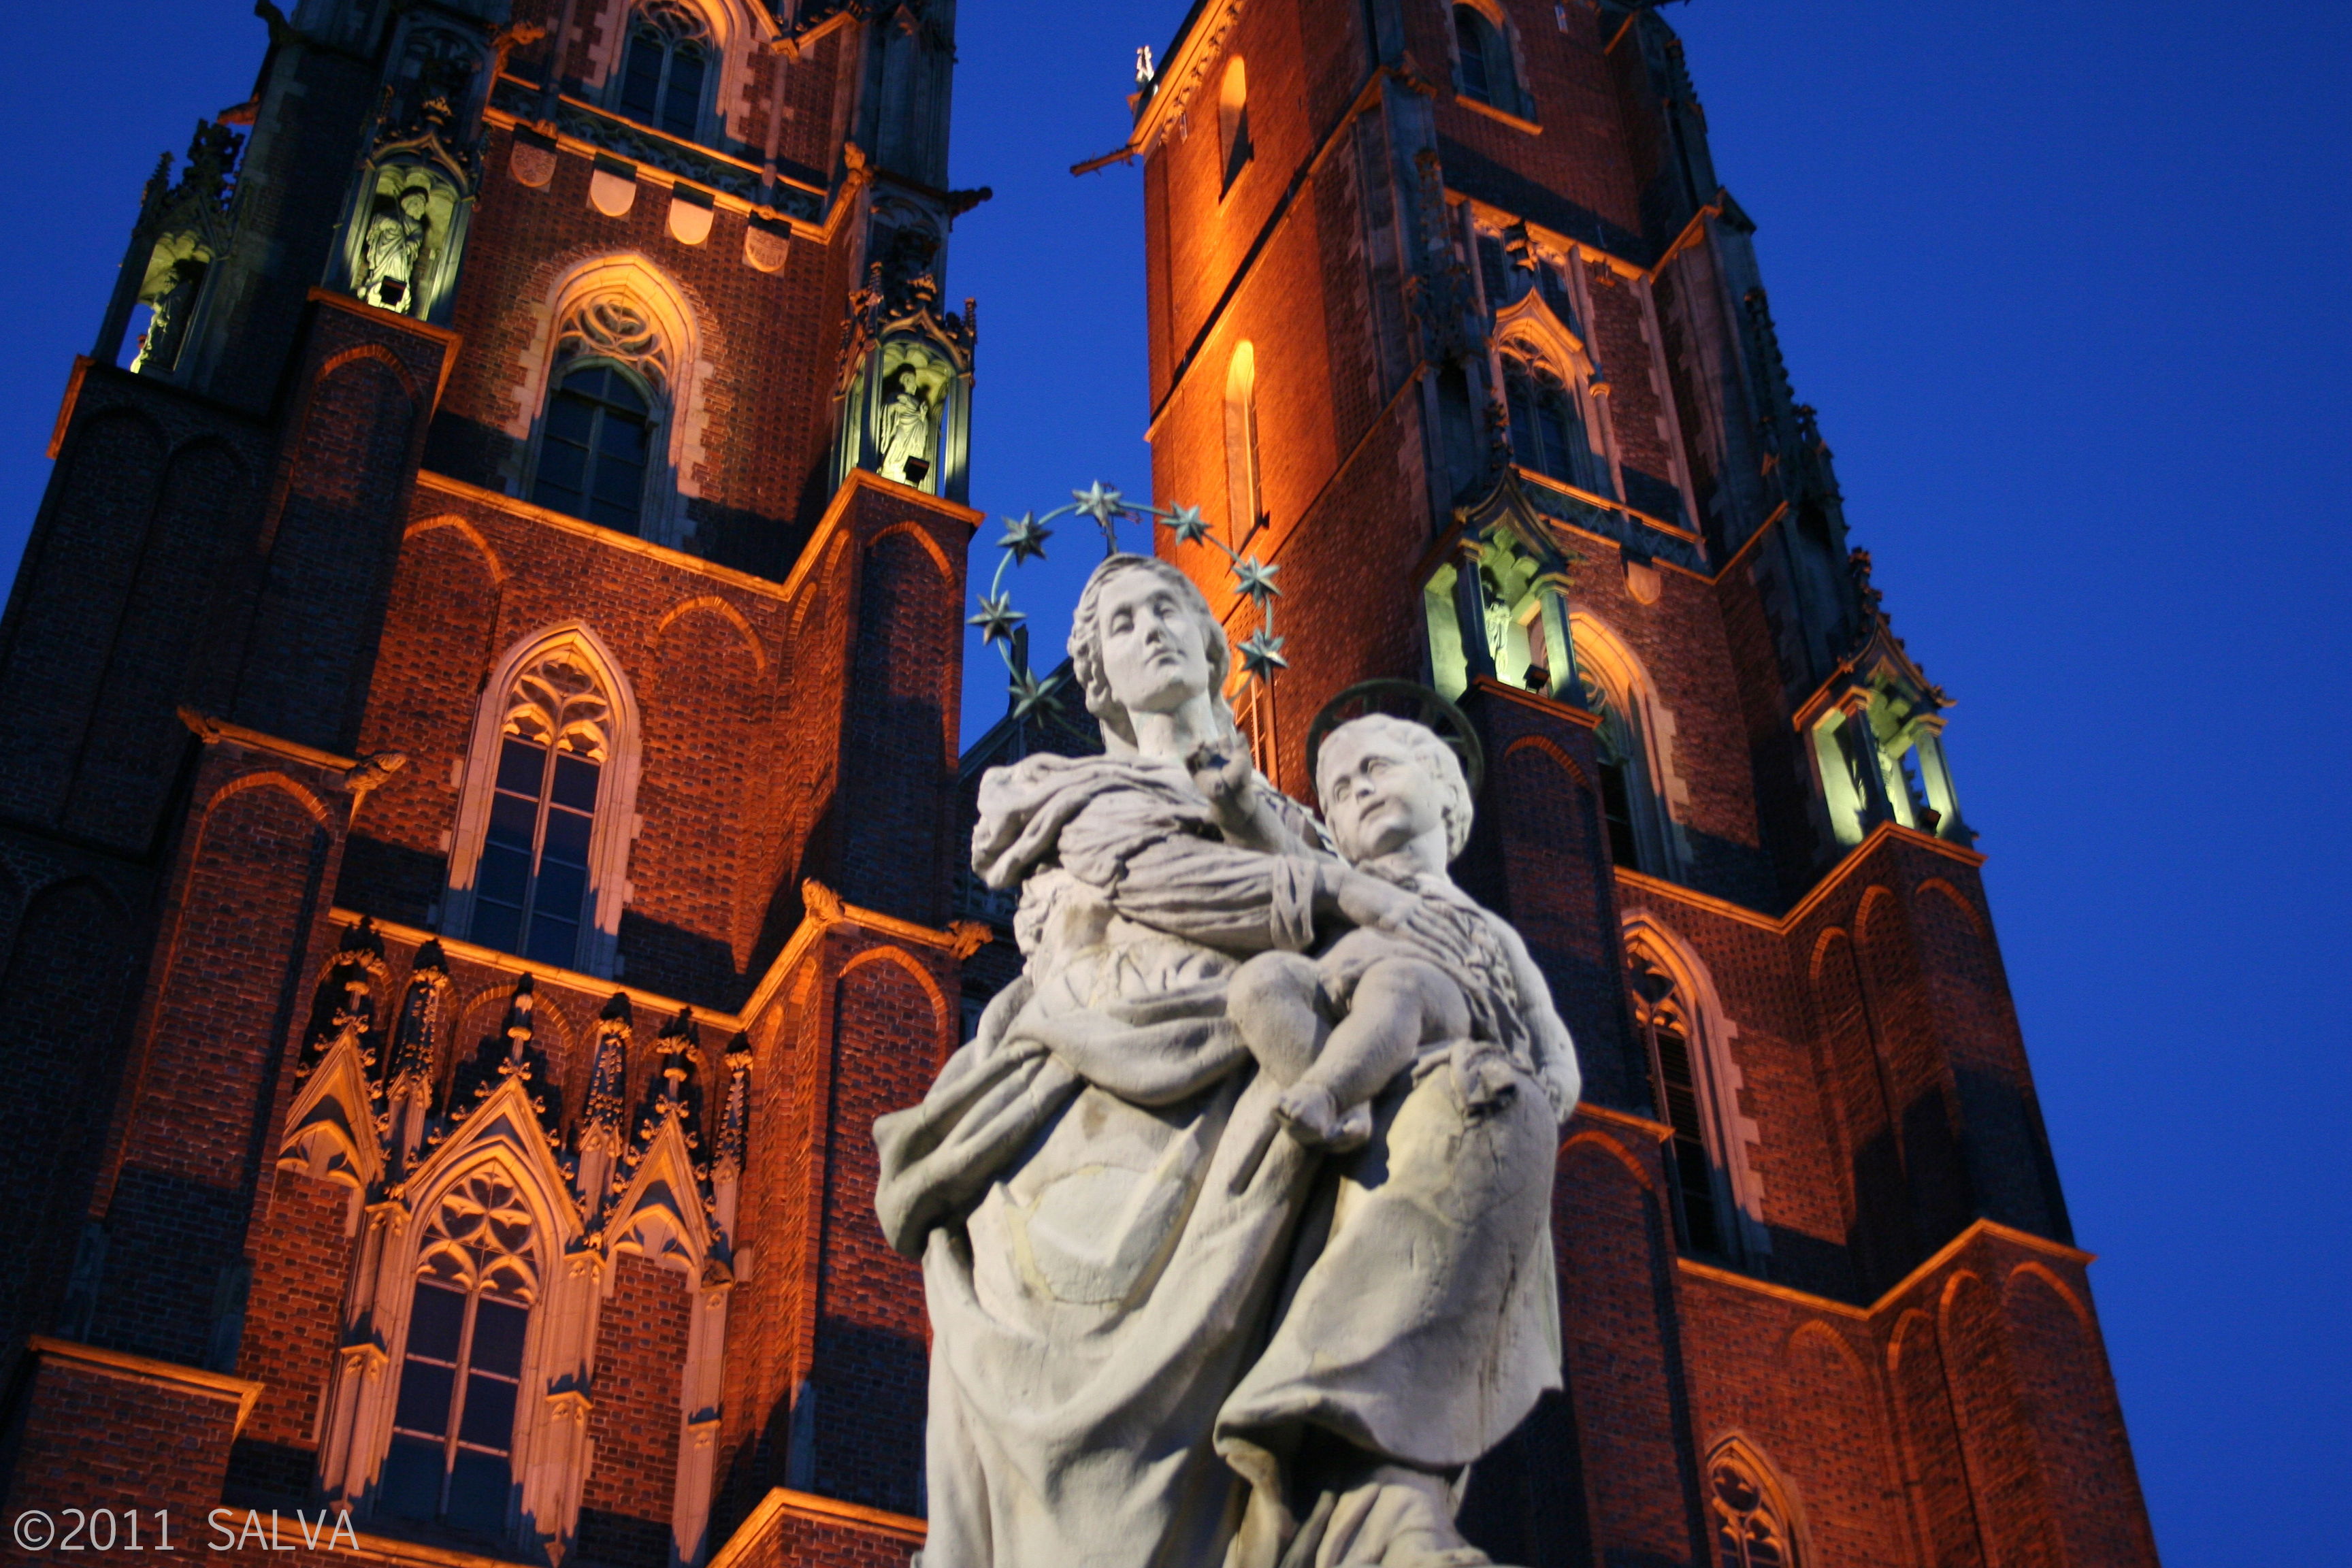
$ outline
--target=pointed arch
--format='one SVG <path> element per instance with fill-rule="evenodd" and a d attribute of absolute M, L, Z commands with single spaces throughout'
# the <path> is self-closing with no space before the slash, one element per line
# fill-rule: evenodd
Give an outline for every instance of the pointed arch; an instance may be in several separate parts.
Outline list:
<path fill-rule="evenodd" d="M 1602 716 L 1597 733 L 1612 853 L 1621 866 L 1675 879 L 1685 873 L 1688 861 L 1687 836 L 1679 814 L 1687 807 L 1690 789 L 1675 764 L 1675 721 L 1642 660 L 1617 633 L 1584 610 L 1573 610 L 1569 617 L 1570 634 L 1586 700 Z"/>
<path fill-rule="evenodd" d="M 502 586 L 510 574 L 488 540 L 469 521 L 459 514 L 445 513 L 420 520 L 410 524 L 404 533 L 404 544 L 429 531 L 444 529 L 451 530 L 470 545 L 478 556 L 494 586 Z"/>
<path fill-rule="evenodd" d="M 662 615 L 654 630 L 656 641 L 678 620 L 691 614 L 705 613 L 713 615 L 729 623 L 740 637 L 753 661 L 755 671 L 761 676 L 765 675 L 768 662 L 767 650 L 742 612 L 729 600 L 715 595 L 704 595 L 676 604 Z"/>
<path fill-rule="evenodd" d="M 616 24 L 592 30 L 587 75 L 591 92 L 617 108 L 625 89 L 628 38 L 647 13 L 667 12 L 667 19 L 700 34 L 709 54 L 711 79 L 702 84 L 701 116 L 690 139 L 724 149 L 734 128 L 741 124 L 755 89 L 754 57 L 757 47 L 779 36 L 775 18 L 746 0 L 660 0 L 656 5 L 624 0 Z"/>
<path fill-rule="evenodd" d="M 1652 998 L 1636 987 L 1635 1012 L 1650 1050 L 1654 1088 L 1675 1127 L 1686 1208 L 1702 1205 L 1709 1213 L 1689 1217 L 1685 1231 L 1693 1237 L 1710 1228 L 1726 1256 L 1752 1262 L 1770 1254 L 1770 1237 L 1764 1217 L 1762 1176 L 1754 1168 L 1748 1151 L 1761 1141 L 1758 1125 L 1738 1108 L 1745 1079 L 1731 1045 L 1739 1031 L 1723 1007 L 1707 966 L 1689 943 L 1654 913 L 1636 908 L 1622 916 L 1628 965 L 1667 981 L 1669 987 Z M 1682 1107 L 1674 1057 L 1683 1056 L 1695 1104 Z M 1682 1146 L 1694 1131 L 1698 1147 L 1685 1152 Z M 1705 1176 L 1705 1191 L 1694 1192 L 1694 1175 Z"/>
<path fill-rule="evenodd" d="M 525 441 L 519 478 L 523 494 L 555 510 L 587 515 L 586 490 L 576 507 L 565 499 L 572 472 L 550 458 L 550 414 L 567 381 L 608 370 L 612 375 L 599 387 L 580 389 L 582 396 L 610 405 L 617 416 L 645 422 L 647 463 L 634 531 L 657 542 L 677 546 L 689 531 L 684 504 L 701 492 L 696 471 L 703 463 L 704 392 L 714 355 L 712 319 L 678 279 L 638 251 L 614 251 L 577 262 L 553 278 L 539 308 L 540 331 L 530 353 L 511 434 Z M 644 407 L 633 412 L 626 406 L 633 399 Z"/>
<path fill-rule="evenodd" d="M 584 622 L 574 620 L 543 629 L 511 645 L 494 667 L 475 719 L 463 773 L 450 859 L 444 928 L 488 945 L 505 946 L 559 967 L 609 976 L 616 952 L 641 767 L 643 725 L 633 685 L 603 639 Z M 525 927 L 525 906 L 500 896 L 493 901 L 514 910 L 512 933 L 483 924 L 482 874 L 494 806 L 500 798 L 524 798 L 499 777 L 503 757 L 520 766 L 517 743 L 547 752 L 545 781 L 560 765 L 576 774 L 594 770 L 581 874 L 584 883 L 575 942 L 558 957 L 552 928 L 540 952 L 530 952 L 535 928 Z M 507 840 L 506 849 L 527 859 L 532 920 L 550 847 L 545 824 L 558 809 L 578 810 L 581 796 L 556 802 L 550 791 L 577 784 L 541 783 L 537 816 L 519 848 Z M 556 922 L 567 919 L 567 906 L 551 903 L 546 912 Z M 567 843 L 561 864 L 570 866 L 575 852 Z M 566 817 L 564 832 L 576 837 L 579 826 Z"/>
<path fill-rule="evenodd" d="M 1809 1556 L 1801 1547 L 1798 1508 L 1792 1488 L 1758 1445 L 1736 1432 L 1720 1439 L 1710 1450 L 1706 1466 L 1706 1516 L 1714 1560 L 1722 1568 L 1802 1568 Z"/>

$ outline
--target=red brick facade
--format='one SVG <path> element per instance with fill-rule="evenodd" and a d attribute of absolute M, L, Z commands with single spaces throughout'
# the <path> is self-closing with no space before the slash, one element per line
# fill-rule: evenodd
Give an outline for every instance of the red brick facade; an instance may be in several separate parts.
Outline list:
<path fill-rule="evenodd" d="M 916 1100 L 1013 957 L 955 913 L 1002 918 L 955 875 L 974 763 L 955 758 L 971 323 L 939 308 L 939 246 L 969 195 L 943 189 L 950 8 L 616 0 L 314 2 L 272 28 L 258 92 L 147 194 L 107 331 L 152 310 L 137 368 L 82 361 L 59 418 L 55 473 L 0 630 L 0 1017 L 16 1134 L 0 1154 L 0 1510 L 168 1511 L 177 1547 L 243 1563 L 902 1565 L 920 1544 L 926 1335 L 919 1274 L 876 1229 L 872 1118 Z M 1467 1527 L 1513 1563 L 1720 1563 L 1726 1524 L 1802 1563 L 2145 1565 L 2154 1551 L 1940 739 L 1940 698 L 1885 628 L 1809 411 L 1790 398 L 1738 205 L 1717 187 L 1672 35 L 1648 10 L 1600 1 L 1205 0 L 1140 108 L 1158 481 L 1280 566 L 1289 668 L 1258 721 L 1269 772 L 1303 795 L 1308 721 L 1363 678 L 1430 679 L 1460 699 L 1489 763 L 1465 881 L 1527 934 L 1583 1052 L 1589 1101 L 1562 1141 L 1555 1210 L 1568 1387 L 1470 1478 Z M 1228 517 L 1228 363 L 1253 345 L 1264 530 Z M 1231 58 L 1247 58 L 1250 154 L 1229 181 L 1208 104 Z M 642 448 L 564 500 L 558 400 L 593 461 Z M 925 399 L 923 463 L 881 437 L 886 394 Z M 1179 556 L 1239 626 L 1218 555 Z M 498 879 L 521 809 L 529 892 Z M 1087 743 L 1010 728 L 982 751 Z M 62 1545 L 0 1542 L 0 1561 L 58 1562 Z M 1478 89 L 1460 50 L 1491 35 Z"/>
<path fill-rule="evenodd" d="M 0 968 L 18 1139 L 0 1172 L 19 1222 L 0 1261 L 0 1458 L 7 1510 L 123 1509 L 168 1510 L 175 1545 L 230 1561 L 903 1563 L 919 1542 L 925 1338 L 919 1281 L 875 1230 L 871 1118 L 916 1097 L 956 1038 L 965 932 L 948 929 L 963 560 L 976 516 L 960 504 L 971 329 L 937 306 L 940 244 L 965 199 L 942 189 L 950 9 L 902 29 L 856 7 L 581 0 L 383 7 L 334 0 L 274 22 L 257 96 L 149 190 L 108 332 L 153 308 L 136 364 L 80 363 L 58 424 L 56 473 L 0 634 Z M 532 933 L 486 916 L 503 746 L 592 763 L 569 874 L 552 836 L 526 846 Z M 586 446 L 603 488 L 549 489 L 557 399 L 587 371 L 630 389 Z M 921 371 L 929 461 L 881 477 L 873 434 L 884 363 Z M 0 1547 L 8 1561 L 54 1561 L 55 1542 Z M 643 47 L 668 96 L 642 99 Z M 488 1462 L 504 1491 L 464 1490 Z"/>
<path fill-rule="evenodd" d="M 1161 63 L 1130 145 L 1144 165 L 1156 493 L 1223 513 L 1240 461 L 1227 367 L 1248 344 L 1265 525 L 1226 518 L 1227 536 L 1279 568 L 1288 668 L 1275 685 L 1271 772 L 1303 796 L 1308 723 L 1343 687 L 1374 677 L 1433 681 L 1457 700 L 1482 738 L 1487 768 L 1477 832 L 1457 874 L 1525 933 L 1579 1042 L 1588 1097 L 1561 1146 L 1556 1212 L 1568 1388 L 1470 1479 L 1465 1525 L 1501 1562 L 1744 1563 L 1727 1529 L 1802 1563 L 2153 1563 L 2153 1545 L 1977 873 L 1940 747 L 1943 699 L 1887 632 L 1864 556 L 1850 560 L 1828 451 L 1788 386 L 1739 206 L 1716 184 L 1679 45 L 1654 11 L 1612 0 L 1206 3 Z M 1217 105 L 1242 60 L 1249 159 L 1233 174 Z M 1222 554 L 1198 546 L 1175 552 L 1218 605 L 1234 604 Z"/>

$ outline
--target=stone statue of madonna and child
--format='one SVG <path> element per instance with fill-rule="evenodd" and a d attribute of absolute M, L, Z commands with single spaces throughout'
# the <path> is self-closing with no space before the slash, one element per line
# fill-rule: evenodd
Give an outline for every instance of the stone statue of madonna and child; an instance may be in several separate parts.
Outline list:
<path fill-rule="evenodd" d="M 1202 594 L 1178 570 L 1151 557 L 1115 553 L 1092 574 L 1078 605 L 1069 651 L 1107 754 L 1031 756 L 982 780 L 972 865 L 992 888 L 1018 889 L 1023 974 L 994 1000 L 920 1105 L 878 1120 L 880 1220 L 892 1245 L 922 1261 L 933 1335 L 927 1447 L 928 1568 L 1450 1568 L 1489 1562 L 1454 1526 L 1460 1479 L 1559 1380 L 1559 1326 L 1548 1224 L 1556 1141 L 1580 1088 L 1572 1045 L 1517 933 L 1455 889 L 1445 873 L 1470 830 L 1471 795 L 1454 751 L 1423 726 L 1372 715 L 1333 730 L 1316 761 L 1326 828 L 1255 772 L 1220 689 L 1229 647 Z"/>

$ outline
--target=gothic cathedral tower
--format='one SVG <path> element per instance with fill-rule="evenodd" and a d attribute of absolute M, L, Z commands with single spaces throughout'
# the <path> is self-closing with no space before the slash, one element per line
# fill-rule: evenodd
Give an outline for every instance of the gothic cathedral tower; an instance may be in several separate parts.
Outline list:
<path fill-rule="evenodd" d="M 1289 671 L 1244 711 L 1266 771 L 1304 796 L 1312 719 L 1358 681 L 1426 680 L 1457 701 L 1483 738 L 1487 779 L 1464 879 L 1528 937 L 1581 1047 L 1589 1098 L 1560 1153 L 1555 1223 L 1568 1342 L 1565 1392 L 1471 1478 L 1465 1521 L 1499 1560 L 1520 1563 L 2153 1564 L 2155 1555 L 2085 1279 L 2067 1222 L 1942 738 L 1947 700 L 1893 635 L 1847 527 L 1815 414 L 1792 397 L 1741 208 L 1717 183 L 1678 42 L 1647 0 L 1202 0 L 1139 98 L 1131 151 L 1144 164 L 1156 493 L 1205 508 L 1234 548 L 1278 564 Z M 1241 639 L 1255 625 L 1215 550 L 1176 548 Z"/>
<path fill-rule="evenodd" d="M 872 1223 L 871 1118 L 918 1098 L 956 1036 L 959 964 L 981 933 L 947 924 L 974 320 L 940 301 L 948 226 L 980 194 L 945 189 L 955 0 L 303 0 L 289 17 L 262 0 L 268 40 L 254 94 L 150 182 L 99 342 L 71 376 L 48 489 L 0 631 L 0 995 L 12 1133 L 0 1152 L 0 1361 L 7 1508 L 136 1509 L 152 1548 L 161 1510 L 183 1551 L 218 1545 L 205 1518 L 349 1508 L 360 1562 L 901 1562 L 919 1533 L 924 1335 L 919 1282 Z"/>

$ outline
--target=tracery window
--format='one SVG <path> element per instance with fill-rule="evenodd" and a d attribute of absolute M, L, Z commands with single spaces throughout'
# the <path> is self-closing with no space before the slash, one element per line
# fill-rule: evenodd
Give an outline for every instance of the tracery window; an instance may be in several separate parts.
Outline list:
<path fill-rule="evenodd" d="M 1225 450 L 1228 488 L 1230 539 L 1238 548 L 1265 517 L 1257 405 L 1255 395 L 1254 346 L 1246 341 L 1237 346 L 1229 363 L 1225 390 Z"/>
<path fill-rule="evenodd" d="M 506 1528 L 521 1375 L 535 1277 L 528 1257 L 532 1220 L 519 1193 L 497 1173 L 482 1173 L 465 1179 L 446 1196 L 428 1230 L 406 1326 L 399 1384 L 376 1508 L 384 1514 L 494 1536 Z"/>
<path fill-rule="evenodd" d="M 1736 1449 L 1719 1450 L 1709 1465 L 1709 1510 L 1719 1568 L 1802 1568 L 1786 1509 L 1759 1467 Z"/>
<path fill-rule="evenodd" d="M 640 9 L 630 28 L 620 78 L 619 108 L 624 115 L 682 138 L 694 139 L 699 132 L 706 79 L 710 73 L 712 49 L 702 20 L 685 6 L 657 1 Z"/>
<path fill-rule="evenodd" d="M 583 928 L 593 925 L 599 811 L 615 748 L 614 700 L 600 670 L 574 647 L 559 644 L 523 663 L 501 700 L 492 757 L 477 756 L 476 765 L 488 768 L 488 795 L 464 934 L 476 942 L 564 968 L 583 967 Z"/>

